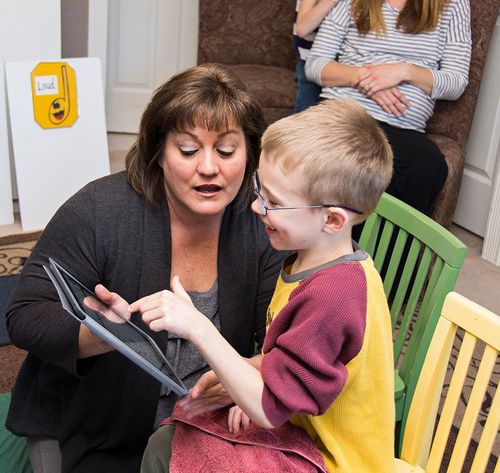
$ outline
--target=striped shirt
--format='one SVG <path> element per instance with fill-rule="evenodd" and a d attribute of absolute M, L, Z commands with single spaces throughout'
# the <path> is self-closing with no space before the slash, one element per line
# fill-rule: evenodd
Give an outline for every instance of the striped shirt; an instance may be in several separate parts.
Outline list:
<path fill-rule="evenodd" d="M 451 0 L 444 9 L 437 26 L 434 30 L 416 34 L 408 34 L 396 28 L 399 11 L 387 2 L 383 4 L 383 14 L 387 33 L 376 35 L 373 31 L 364 36 L 358 33 L 351 11 L 351 0 L 341 0 L 323 21 L 310 52 L 305 68 L 308 79 L 321 84 L 321 72 L 324 66 L 331 61 L 354 66 L 403 62 L 413 64 L 431 70 L 433 77 L 433 85 L 431 95 L 408 83 L 400 83 L 397 88 L 407 97 L 411 104 L 403 116 L 398 117 L 386 112 L 373 100 L 352 87 L 323 87 L 321 98 L 350 98 L 359 102 L 374 118 L 399 128 L 406 128 L 424 132 L 427 120 L 432 115 L 436 99 L 453 100 L 459 98 L 467 85 L 471 51 L 470 16 L 470 7 L 469 0 Z"/>

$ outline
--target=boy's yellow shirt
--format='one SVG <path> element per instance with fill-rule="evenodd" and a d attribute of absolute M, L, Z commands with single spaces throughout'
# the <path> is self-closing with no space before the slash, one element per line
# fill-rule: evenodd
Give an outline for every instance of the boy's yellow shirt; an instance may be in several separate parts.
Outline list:
<path fill-rule="evenodd" d="M 366 282 L 366 312 L 365 329 L 361 349 L 353 359 L 346 365 L 347 377 L 341 392 L 326 411 L 320 415 L 294 414 L 290 421 L 304 429 L 315 442 L 320 450 L 329 471 L 337 473 L 373 473 L 390 472 L 394 470 L 394 373 L 392 347 L 392 334 L 389 311 L 381 280 L 368 254 L 358 249 L 351 258 L 346 256 L 315 269 L 289 276 L 290 260 L 284 262 L 289 265 L 283 269 L 278 279 L 274 294 L 267 312 L 267 329 L 288 302 L 291 294 L 305 280 L 314 273 L 332 265 L 355 265 L 362 268 Z M 345 281 L 339 282 L 345 285 Z"/>

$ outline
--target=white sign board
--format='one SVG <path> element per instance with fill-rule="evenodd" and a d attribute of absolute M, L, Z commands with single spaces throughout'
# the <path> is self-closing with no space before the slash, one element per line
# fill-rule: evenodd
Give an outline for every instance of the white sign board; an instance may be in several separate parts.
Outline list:
<path fill-rule="evenodd" d="M 6 62 L 6 74 L 13 149 L 16 172 L 21 223 L 24 231 L 40 229 L 44 228 L 59 206 L 84 185 L 90 181 L 109 174 L 109 161 L 100 62 L 97 58 L 62 59 L 76 72 L 76 85 L 78 100 L 78 118 L 71 127 L 43 129 L 34 119 L 31 73 L 41 62 L 51 62 L 50 60 L 36 61 Z"/>
<path fill-rule="evenodd" d="M 12 224 L 14 221 L 11 179 L 9 151 L 8 138 L 7 115 L 6 102 L 5 77 L 3 61 L 0 59 L 0 225 L 7 224 Z"/>

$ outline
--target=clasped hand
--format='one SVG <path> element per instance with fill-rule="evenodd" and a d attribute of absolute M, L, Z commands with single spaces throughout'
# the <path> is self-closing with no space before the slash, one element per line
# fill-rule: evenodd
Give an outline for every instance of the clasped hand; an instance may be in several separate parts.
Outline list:
<path fill-rule="evenodd" d="M 360 68 L 356 83 L 354 85 L 360 92 L 374 100 L 385 112 L 392 114 L 398 117 L 404 114 L 410 105 L 409 101 L 406 97 L 396 86 L 406 80 L 408 64 L 402 63 L 390 64 L 367 65 Z"/>

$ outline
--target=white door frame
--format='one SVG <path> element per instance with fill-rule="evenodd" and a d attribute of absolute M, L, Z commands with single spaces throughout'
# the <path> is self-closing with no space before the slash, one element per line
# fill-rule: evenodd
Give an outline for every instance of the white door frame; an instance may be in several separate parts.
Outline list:
<path fill-rule="evenodd" d="M 101 65 L 103 84 L 103 91 L 106 92 L 106 82 L 107 50 L 108 10 L 108 0 L 88 0 L 89 4 L 88 17 L 88 57 L 97 57 L 101 60 Z"/>
<path fill-rule="evenodd" d="M 89 0 L 88 33 L 88 55 L 99 57 L 102 63 L 103 79 L 106 101 L 107 130 L 128 133 L 136 133 L 139 126 L 140 116 L 155 89 L 169 77 L 178 72 L 196 64 L 198 33 L 198 0 L 150 0 L 146 2 L 115 2 L 111 0 Z M 120 28 L 127 28 L 127 22 L 134 21 L 131 16 L 131 8 L 135 3 L 135 9 L 144 4 L 144 10 L 139 11 L 142 20 L 132 26 L 140 28 L 138 42 L 132 45 L 131 54 L 122 52 L 131 46 L 127 42 L 131 39 L 120 34 Z M 141 27 L 141 22 L 153 22 Z"/>
<path fill-rule="evenodd" d="M 500 163 L 500 147 L 499 145 L 498 152 L 496 176 L 494 180 L 493 194 L 490 205 L 490 210 L 482 251 L 482 258 L 497 266 L 500 266 Z M 500 136 L 500 106 L 498 107 L 497 120 L 495 128 L 496 134 Z"/>

